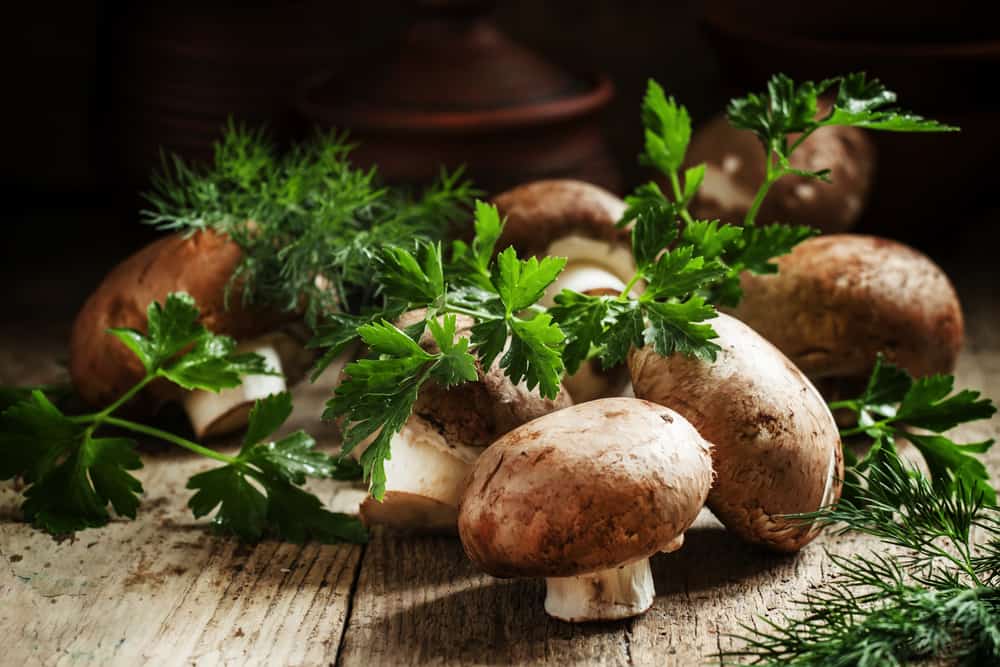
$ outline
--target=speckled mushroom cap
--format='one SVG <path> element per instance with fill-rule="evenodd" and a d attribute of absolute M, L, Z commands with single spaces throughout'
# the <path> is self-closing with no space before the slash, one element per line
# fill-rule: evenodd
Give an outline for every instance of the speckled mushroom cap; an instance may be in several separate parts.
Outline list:
<path fill-rule="evenodd" d="M 567 179 L 538 180 L 514 188 L 496 196 L 493 200 L 502 216 L 506 216 L 506 223 L 497 247 L 498 251 L 512 245 L 521 256 L 542 255 L 554 240 L 574 235 L 628 246 L 630 239 L 628 230 L 614 227 L 625 211 L 625 204 L 621 199 L 600 187 L 581 181 Z"/>
<path fill-rule="evenodd" d="M 710 445 L 677 412 L 649 402 L 630 398 L 607 398 L 580 404 L 529 422 L 494 442 L 478 460 L 468 480 L 459 511 L 459 532 L 466 554 L 483 570 L 497 577 L 529 576 L 563 577 L 580 575 L 616 567 L 651 555 L 673 543 L 695 520 L 711 484 Z"/>
<path fill-rule="evenodd" d="M 814 511 L 839 499 L 844 469 L 838 428 L 822 397 L 806 377 L 775 347 L 740 321 L 723 314 L 710 321 L 718 336 L 715 342 L 722 348 L 714 362 L 677 354 L 663 358 L 650 346 L 631 350 L 629 363 L 635 395 L 670 407 L 685 417 L 714 447 L 712 454 L 716 480 L 708 497 L 708 506 L 726 527 L 746 540 L 780 551 L 795 551 L 813 539 L 818 529 L 785 520 L 779 516 Z"/>
<path fill-rule="evenodd" d="M 878 353 L 917 376 L 953 371 L 964 340 L 963 312 L 954 288 L 939 267 L 922 254 L 898 242 L 870 236 L 845 234 L 816 237 L 799 244 L 791 253 L 777 259 L 779 273 L 771 275 L 742 275 L 744 296 L 740 305 L 730 311 L 782 350 L 812 381 L 833 386 L 835 381 L 864 383 L 873 366 Z"/>
<path fill-rule="evenodd" d="M 478 380 L 450 388 L 445 388 L 433 382 L 425 383 L 414 406 L 413 414 L 436 428 L 450 444 L 477 447 L 486 447 L 501 435 L 524 423 L 573 404 L 569 395 L 563 388 L 555 399 L 544 398 L 535 390 L 529 390 L 524 383 L 515 384 L 505 376 L 497 358 L 487 371 L 476 361 Z M 396 321 L 397 326 L 405 327 L 425 317 L 424 309 L 407 312 Z M 456 336 L 467 335 L 474 321 L 466 316 L 458 315 Z M 429 331 L 425 331 L 419 342 L 422 347 L 433 352 L 439 351 Z"/>
<path fill-rule="evenodd" d="M 793 152 L 790 161 L 794 168 L 813 171 L 827 168 L 831 170 L 829 183 L 792 175 L 785 176 L 775 183 L 761 207 L 758 223 L 778 222 L 813 226 L 829 233 L 848 230 L 853 227 L 864 208 L 873 179 L 875 154 L 874 147 L 864 132 L 858 128 L 832 126 L 818 129 Z M 705 179 L 690 208 L 693 215 L 701 219 L 717 219 L 740 225 L 760 185 L 764 182 L 766 165 L 763 147 L 753 132 L 732 128 L 723 114 L 709 121 L 694 134 L 686 158 L 687 165 L 707 164 Z"/>
<path fill-rule="evenodd" d="M 170 292 L 185 291 L 194 298 L 201 313 L 200 321 L 211 331 L 241 339 L 270 331 L 296 315 L 244 308 L 238 289 L 231 294 L 227 310 L 225 300 L 225 288 L 241 258 L 240 248 L 227 238 L 210 231 L 202 231 L 188 236 L 174 234 L 155 241 L 128 258 L 111 271 L 87 300 L 75 320 L 70 339 L 70 371 L 74 386 L 84 400 L 93 405 L 105 404 L 118 397 L 143 377 L 144 371 L 140 361 L 116 338 L 105 332 L 110 327 L 127 327 L 146 331 L 146 311 L 152 301 L 163 301 Z M 137 413 L 151 413 L 164 402 L 178 398 L 180 390 L 166 383 L 152 383 L 129 407 Z"/>

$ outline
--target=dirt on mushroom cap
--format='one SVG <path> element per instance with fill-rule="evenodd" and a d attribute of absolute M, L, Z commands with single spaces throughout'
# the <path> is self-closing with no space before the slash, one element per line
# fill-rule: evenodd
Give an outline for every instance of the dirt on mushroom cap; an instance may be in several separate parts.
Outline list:
<path fill-rule="evenodd" d="M 898 242 L 870 236 L 847 234 L 818 237 L 805 241 L 788 255 L 778 258 L 779 273 L 772 275 L 743 275 L 744 297 L 739 307 L 729 311 L 771 341 L 815 382 L 830 378 L 854 378 L 863 383 L 868 376 L 879 353 L 916 376 L 953 372 L 964 337 L 963 315 L 957 295 L 946 275 L 928 257 Z"/>
<path fill-rule="evenodd" d="M 712 445 L 716 480 L 708 498 L 708 507 L 730 529 L 746 540 L 781 551 L 796 551 L 814 538 L 815 528 L 779 517 L 783 515 L 814 511 L 839 498 L 844 469 L 838 429 L 822 397 L 805 376 L 782 353 L 746 325 L 725 314 L 709 321 L 719 336 L 716 341 L 722 348 L 714 362 L 679 355 L 662 357 L 649 346 L 631 351 L 629 363 L 636 395 L 672 408 L 688 419 Z"/>
<path fill-rule="evenodd" d="M 126 327 L 146 331 L 146 309 L 153 300 L 163 302 L 170 292 L 185 291 L 195 298 L 201 313 L 200 320 L 209 330 L 239 339 L 272 330 L 297 315 L 260 308 L 244 308 L 239 288 L 232 290 L 227 308 L 224 290 L 241 258 L 241 250 L 226 237 L 210 231 L 201 231 L 188 236 L 176 234 L 157 240 L 126 259 L 112 270 L 85 302 L 74 323 L 70 343 L 70 372 L 75 387 L 85 401 L 96 405 L 105 404 L 115 399 L 142 378 L 144 373 L 140 361 L 116 338 L 105 333 L 110 327 Z M 151 413 L 164 402 L 178 398 L 182 391 L 166 383 L 154 383 L 129 405 L 135 413 Z"/>
<path fill-rule="evenodd" d="M 496 576 L 575 576 L 618 566 L 648 556 L 665 547 L 692 524 L 702 506 L 711 483 L 710 445 L 676 412 L 653 403 L 629 398 L 608 398 L 582 404 L 536 419 L 505 435 L 484 452 L 470 475 L 460 508 L 459 531 L 467 554 L 480 568 Z"/>

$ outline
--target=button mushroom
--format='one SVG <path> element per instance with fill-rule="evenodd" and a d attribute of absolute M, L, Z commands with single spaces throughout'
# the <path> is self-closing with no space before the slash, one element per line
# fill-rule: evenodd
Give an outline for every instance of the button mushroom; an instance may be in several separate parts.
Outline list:
<path fill-rule="evenodd" d="M 458 525 L 463 547 L 474 564 L 496 577 L 546 577 L 546 610 L 551 616 L 573 622 L 627 618 L 648 610 L 655 594 L 647 558 L 659 551 L 675 551 L 703 505 L 712 480 L 710 445 L 677 412 L 645 401 L 629 398 L 608 398 L 582 404 L 533 420 L 497 440 L 476 462 L 462 497 Z"/>
<path fill-rule="evenodd" d="M 797 148 L 790 158 L 792 168 L 813 171 L 830 168 L 830 183 L 788 174 L 776 182 L 762 205 L 758 219 L 760 223 L 778 222 L 813 226 L 827 232 L 837 232 L 852 228 L 863 210 L 873 180 L 874 148 L 864 131 L 851 127 L 830 126 L 818 129 Z M 692 214 L 701 219 L 717 219 L 741 225 L 760 185 L 764 182 L 766 161 L 762 145 L 752 132 L 731 127 L 724 115 L 711 120 L 694 134 L 686 158 L 689 165 L 706 163 L 705 178 L 690 207 Z M 798 135 L 791 135 L 789 140 L 794 141 Z"/>
<path fill-rule="evenodd" d="M 519 186 L 495 197 L 494 202 L 506 221 L 497 248 L 514 247 L 520 255 L 555 256 L 566 257 L 568 261 L 560 276 L 549 287 L 540 303 L 551 307 L 555 296 L 565 288 L 587 294 L 619 294 L 637 271 L 631 251 L 629 231 L 615 227 L 627 207 L 621 199 L 597 186 L 574 180 L 543 180 Z M 596 359 L 583 363 L 579 372 L 567 378 L 564 383 L 576 403 L 602 397 L 619 395 L 627 390 L 628 377 L 623 368 L 604 370 Z"/>
<path fill-rule="evenodd" d="M 477 364 L 478 380 L 451 388 L 444 388 L 432 382 L 426 383 L 421 389 L 412 414 L 401 431 L 391 441 L 391 458 L 385 461 L 386 489 L 382 502 L 369 497 L 362 503 L 360 511 L 363 519 L 369 525 L 380 524 L 404 531 L 455 534 L 459 499 L 465 477 L 470 467 L 488 445 L 501 435 L 532 419 L 569 406 L 572 401 L 564 390 L 554 399 L 547 399 L 528 389 L 524 383 L 514 384 L 504 374 L 497 359 L 486 372 Z M 424 318 L 424 310 L 406 312 L 396 323 L 398 327 L 404 328 Z M 456 336 L 468 336 L 473 320 L 458 315 Z M 437 352 L 437 346 L 428 331 L 418 342 L 427 350 Z M 353 450 L 352 454 L 359 458 L 368 444 L 373 440 L 373 436 Z"/>
<path fill-rule="evenodd" d="M 233 290 L 227 305 L 226 288 L 242 256 L 239 247 L 225 237 L 206 230 L 188 236 L 172 235 L 155 241 L 114 268 L 86 301 L 73 324 L 70 345 L 70 371 L 76 389 L 86 402 L 100 406 L 115 399 L 144 376 L 140 361 L 116 338 L 105 333 L 111 326 L 146 330 L 146 308 L 153 301 L 163 301 L 168 293 L 178 291 L 188 292 L 199 306 L 201 323 L 215 333 L 229 335 L 238 341 L 238 351 L 261 353 L 273 371 L 284 372 L 289 382 L 302 377 L 312 356 L 306 353 L 300 341 L 304 334 L 289 325 L 298 315 L 244 305 L 238 288 Z M 245 425 L 248 412 L 255 399 L 284 390 L 287 382 L 282 376 L 258 375 L 245 377 L 242 386 L 217 393 L 201 391 L 186 392 L 167 383 L 153 383 L 129 405 L 135 413 L 152 414 L 166 402 L 182 401 L 197 437 L 210 437 L 230 432 Z"/>
<path fill-rule="evenodd" d="M 729 311 L 777 346 L 833 400 L 855 394 L 862 389 L 879 353 L 916 376 L 953 372 L 963 341 L 963 318 L 959 300 L 947 276 L 926 256 L 900 243 L 876 237 L 844 234 L 813 238 L 798 245 L 791 253 L 777 259 L 779 273 L 771 275 L 742 275 L 743 299 L 738 307 Z"/>
<path fill-rule="evenodd" d="M 780 551 L 796 551 L 814 538 L 817 528 L 781 516 L 814 511 L 839 500 L 843 471 L 841 444 L 836 424 L 824 400 L 806 377 L 776 348 L 739 320 L 723 314 L 709 321 L 719 336 L 715 342 L 722 348 L 714 362 L 675 354 L 664 358 L 650 346 L 630 351 L 629 363 L 635 395 L 672 408 L 689 420 L 702 436 L 712 443 L 716 480 L 708 497 L 708 506 L 724 525 L 743 539 Z"/>

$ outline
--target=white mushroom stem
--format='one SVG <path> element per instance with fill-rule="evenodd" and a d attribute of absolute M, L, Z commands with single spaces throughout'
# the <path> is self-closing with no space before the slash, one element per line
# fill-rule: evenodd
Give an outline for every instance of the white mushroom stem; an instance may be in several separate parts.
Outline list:
<path fill-rule="evenodd" d="M 198 438 L 214 437 L 235 431 L 246 425 L 249 413 L 255 401 L 269 395 L 286 391 L 286 385 L 281 360 L 272 338 L 268 337 L 244 342 L 238 345 L 236 351 L 243 353 L 256 353 L 264 357 L 268 368 L 279 375 L 247 375 L 240 386 L 216 392 L 198 390 L 187 393 L 183 399 L 183 405 Z"/>
<path fill-rule="evenodd" d="M 464 487 L 464 478 L 481 450 L 463 445 L 451 446 L 436 428 L 415 414 L 407 422 L 402 431 L 391 439 L 391 457 L 385 461 L 386 491 L 382 502 L 368 497 L 361 507 L 361 514 L 366 523 L 388 525 L 397 529 L 427 532 L 443 532 L 452 533 L 456 531 L 459 500 Z M 359 458 L 364 449 L 357 447 L 353 453 Z"/>
<path fill-rule="evenodd" d="M 623 290 L 635 272 L 635 264 L 630 251 L 623 246 L 580 236 L 570 236 L 555 241 L 550 244 L 547 251 L 548 256 L 562 256 L 568 258 L 567 265 L 557 279 L 549 286 L 541 304 L 549 308 L 554 302 L 554 296 L 564 289 L 570 289 L 581 293 L 597 289 Z"/>
<path fill-rule="evenodd" d="M 544 610 L 551 616 L 569 622 L 624 619 L 642 614 L 651 607 L 655 594 L 654 585 L 648 559 L 644 558 L 620 567 L 582 576 L 546 579 L 547 592 Z"/>

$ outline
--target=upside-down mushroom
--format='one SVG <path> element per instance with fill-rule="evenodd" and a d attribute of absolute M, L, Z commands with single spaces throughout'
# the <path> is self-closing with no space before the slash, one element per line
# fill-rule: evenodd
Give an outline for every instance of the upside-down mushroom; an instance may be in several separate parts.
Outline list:
<path fill-rule="evenodd" d="M 478 380 L 450 388 L 444 388 L 430 381 L 421 388 L 412 414 L 402 429 L 390 442 L 392 457 L 385 461 L 386 490 L 382 501 L 367 497 L 360 507 L 361 518 L 369 525 L 381 524 L 398 530 L 426 533 L 455 534 L 459 500 L 465 476 L 479 455 L 498 437 L 532 419 L 569 406 L 572 400 L 564 390 L 554 399 L 543 398 L 536 390 L 529 390 L 524 383 L 515 384 L 504 374 L 497 359 L 489 369 L 482 369 L 477 362 Z M 424 310 L 407 312 L 395 323 L 404 328 L 424 318 Z M 470 318 L 459 315 L 456 336 L 468 335 L 473 322 Z M 418 343 L 428 351 L 437 352 L 437 345 L 428 331 Z M 359 458 L 367 446 L 374 440 L 373 436 L 353 450 L 352 454 Z"/>
<path fill-rule="evenodd" d="M 585 403 L 533 420 L 497 440 L 476 462 L 461 500 L 458 529 L 466 554 L 479 568 L 497 577 L 546 577 L 545 611 L 550 615 L 571 622 L 619 619 L 641 614 L 650 607 L 655 593 L 648 558 L 659 551 L 676 551 L 703 505 L 712 480 L 710 446 L 684 418 L 668 408 L 632 398 L 608 398 Z"/>
<path fill-rule="evenodd" d="M 494 201 L 501 215 L 507 217 L 503 233 L 497 245 L 498 250 L 512 245 L 521 256 L 558 256 L 567 258 L 567 264 L 560 276 L 548 287 L 541 303 L 550 307 L 556 295 L 564 289 L 591 295 L 620 293 L 636 272 L 628 230 L 615 227 L 627 208 L 621 199 L 597 186 L 580 181 L 554 178 L 525 184 L 495 196 Z M 564 379 L 564 384 L 576 403 L 603 397 L 620 395 L 627 390 L 628 375 L 623 367 L 605 370 L 595 358 L 585 362 L 577 373 Z"/>
<path fill-rule="evenodd" d="M 825 402 L 807 378 L 780 351 L 738 319 L 722 314 L 710 321 L 718 336 L 715 341 L 721 348 L 715 362 L 676 354 L 664 358 L 650 346 L 632 350 L 628 361 L 636 396 L 669 407 L 684 416 L 713 447 L 712 455 L 716 478 L 708 498 L 708 506 L 726 527 L 744 539 L 779 551 L 794 552 L 816 537 L 818 527 L 787 518 L 783 515 L 812 512 L 839 500 L 843 475 L 843 460 L 838 428 Z"/>
<path fill-rule="evenodd" d="M 864 208 L 873 181 L 874 165 L 874 147 L 862 129 L 830 125 L 816 130 L 790 156 L 791 167 L 811 171 L 830 169 L 829 183 L 795 175 L 786 175 L 775 182 L 758 215 L 758 223 L 777 222 L 812 226 L 829 233 L 848 230 L 853 227 Z M 719 219 L 734 224 L 741 224 L 765 176 L 766 161 L 763 146 L 752 132 L 731 127 L 724 115 L 711 120 L 693 134 L 686 158 L 688 165 L 707 164 L 704 180 L 690 207 L 692 214 L 701 219 Z"/>
<path fill-rule="evenodd" d="M 101 406 L 116 399 L 143 377 L 144 370 L 139 360 L 117 338 L 106 333 L 111 327 L 126 327 L 146 331 L 146 310 L 151 301 L 163 302 L 169 293 L 180 291 L 192 295 L 200 311 L 200 322 L 214 333 L 227 335 L 237 340 L 239 351 L 260 353 L 267 361 L 270 369 L 283 375 L 253 375 L 245 377 L 242 386 L 217 392 L 197 391 L 187 392 L 166 382 L 153 382 L 129 404 L 137 414 L 152 414 L 167 402 L 182 402 L 198 438 L 217 436 L 243 427 L 254 400 L 281 391 L 304 375 L 312 356 L 303 348 L 304 332 L 296 325 L 297 314 L 244 305 L 237 285 L 226 300 L 226 288 L 241 258 L 240 247 L 226 237 L 210 231 L 200 231 L 189 236 L 174 234 L 153 242 L 115 267 L 85 302 L 73 325 L 70 344 L 70 373 L 78 393 L 88 403 Z"/>
<path fill-rule="evenodd" d="M 731 312 L 779 348 L 832 400 L 856 395 L 864 386 L 878 354 L 916 376 L 953 372 L 962 345 L 964 328 L 961 306 L 955 291 L 945 273 L 926 256 L 899 242 L 870 236 L 847 234 L 816 237 L 799 244 L 790 254 L 777 258 L 778 274 L 741 276 L 744 299 Z"/>

